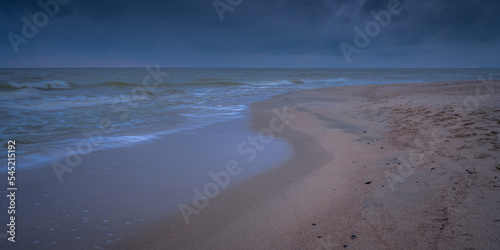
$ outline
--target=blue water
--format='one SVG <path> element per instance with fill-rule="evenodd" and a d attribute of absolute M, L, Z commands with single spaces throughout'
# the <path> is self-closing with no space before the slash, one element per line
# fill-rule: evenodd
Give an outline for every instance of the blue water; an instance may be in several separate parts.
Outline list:
<path fill-rule="evenodd" d="M 19 145 L 18 152 L 22 157 L 19 169 L 37 166 L 55 160 L 67 154 L 67 148 L 74 148 L 81 140 L 86 138 L 84 131 L 96 130 L 103 121 L 110 122 L 114 128 L 113 132 L 104 133 L 102 141 L 94 150 L 116 147 L 125 147 L 154 140 L 163 134 L 177 133 L 244 116 L 250 103 L 268 98 L 274 95 L 298 90 L 350 85 L 418 82 L 486 79 L 490 76 L 496 80 L 500 75 L 500 69 L 154 69 L 149 70 L 144 69 L 0 69 L 0 139 L 4 148 L 8 140 L 16 139 Z M 146 78 L 148 85 L 142 84 Z M 155 75 L 149 72 L 159 72 Z"/>

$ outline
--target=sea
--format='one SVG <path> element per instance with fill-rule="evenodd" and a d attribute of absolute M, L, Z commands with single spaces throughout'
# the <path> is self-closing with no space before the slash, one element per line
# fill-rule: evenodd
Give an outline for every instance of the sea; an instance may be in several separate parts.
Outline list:
<path fill-rule="evenodd" d="M 103 150 L 109 148 L 127 147 L 159 139 L 163 135 L 175 133 L 183 133 L 217 123 L 247 116 L 250 103 L 270 98 L 274 95 L 300 90 L 352 85 L 425 82 L 434 81 L 457 81 L 499 79 L 500 69 L 263 69 L 202 69 L 162 68 L 152 66 L 143 68 L 77 68 L 65 69 L 61 68 L 39 69 L 0 69 L 0 140 L 5 149 L 9 140 L 17 140 L 17 154 L 22 156 L 22 160 L 17 167 L 17 171 L 46 165 L 65 156 L 69 148 L 73 148 L 92 131 L 98 131 L 104 124 L 112 126 L 112 130 L 103 134 L 101 143 L 91 150 Z"/>

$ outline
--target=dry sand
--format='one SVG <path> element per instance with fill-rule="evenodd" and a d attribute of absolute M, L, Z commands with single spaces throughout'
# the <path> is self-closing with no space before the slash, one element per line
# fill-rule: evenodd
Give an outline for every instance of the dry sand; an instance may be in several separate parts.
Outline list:
<path fill-rule="evenodd" d="M 289 122 L 285 130 L 274 135 L 287 139 L 293 146 L 294 155 L 289 161 L 269 171 L 249 179 L 221 192 L 200 214 L 191 216 L 191 223 L 187 225 L 181 216 L 165 218 L 146 227 L 115 248 L 121 249 L 336 249 L 345 247 L 353 249 L 500 249 L 500 155 L 499 133 L 500 129 L 500 82 L 481 82 L 477 81 L 354 86 L 302 91 L 281 95 L 252 105 L 254 128 L 258 131 L 268 128 L 276 115 L 273 109 L 288 106 L 287 115 Z"/>

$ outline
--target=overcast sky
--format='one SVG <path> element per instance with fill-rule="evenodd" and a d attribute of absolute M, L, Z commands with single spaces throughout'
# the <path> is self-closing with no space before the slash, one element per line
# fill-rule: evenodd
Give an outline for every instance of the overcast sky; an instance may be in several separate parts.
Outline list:
<path fill-rule="evenodd" d="M 59 10 L 56 14 L 52 5 L 49 9 L 55 17 L 48 16 L 36 0 L 1 0 L 0 5 L 0 31 L 2 35 L 0 42 L 0 67 L 141 67 L 159 64 L 163 67 L 409 67 L 500 67 L 500 0 L 400 0 L 402 11 L 398 14 L 391 14 L 391 19 L 386 27 L 380 26 L 380 30 L 363 49 L 356 46 L 354 26 L 364 30 L 367 24 L 374 20 L 371 11 L 380 12 L 388 9 L 388 0 L 243 0 L 240 5 L 230 6 L 242 0 L 219 0 L 220 9 L 228 6 L 233 10 L 224 12 L 222 22 L 211 0 L 142 0 L 138 1 L 116 0 L 70 0 L 65 4 L 58 3 Z M 339 46 L 343 42 L 359 50 L 352 54 L 349 64 Z M 23 31 L 23 25 L 36 27 L 37 33 L 28 27 Z M 40 0 L 46 3 L 57 0 Z M 22 17 L 30 23 L 25 25 Z"/>

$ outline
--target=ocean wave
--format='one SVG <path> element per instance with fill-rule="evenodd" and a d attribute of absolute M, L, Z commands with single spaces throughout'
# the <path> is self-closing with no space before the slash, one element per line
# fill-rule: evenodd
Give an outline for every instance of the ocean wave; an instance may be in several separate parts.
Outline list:
<path fill-rule="evenodd" d="M 235 86 L 242 86 L 249 85 L 249 84 L 241 82 L 227 81 L 212 81 L 210 82 L 190 82 L 185 84 L 181 84 L 181 85 L 194 86 L 213 87 Z"/>
<path fill-rule="evenodd" d="M 28 88 L 43 89 L 47 90 L 54 89 L 69 89 L 71 88 L 71 84 L 64 81 L 55 80 L 53 81 L 46 81 L 27 83 L 12 83 L 14 82 L 8 83 L 10 87 L 15 89 Z"/>
<path fill-rule="evenodd" d="M 318 83 L 337 83 L 347 81 L 343 78 L 325 79 L 317 80 L 319 79 L 301 79 L 297 78 L 278 80 L 267 81 L 257 82 L 249 82 L 235 81 L 227 79 L 203 78 L 185 82 L 177 83 L 169 83 L 171 82 L 160 83 L 155 86 L 168 87 L 214 87 L 237 86 L 263 86 L 268 85 L 268 86 L 291 85 L 297 84 Z M 95 85 L 113 87 L 121 87 L 125 88 L 128 87 L 145 86 L 141 83 L 134 83 L 118 81 L 112 81 L 110 82 L 104 82 L 96 84 L 92 84 Z M 152 84 L 147 86 L 153 86 Z"/>
<path fill-rule="evenodd" d="M 103 86 L 114 87 L 133 87 L 142 85 L 143 84 L 132 83 L 117 81 L 111 81 L 109 82 L 104 82 L 96 84 L 95 85 Z"/>
<path fill-rule="evenodd" d="M 66 98 L 61 97 L 59 98 L 48 98 L 41 100 L 37 100 L 27 103 L 15 104 L 7 105 L 8 108 L 19 110 L 44 111 L 64 110 L 70 108 L 79 108 L 96 106 L 103 105 L 116 105 L 133 101 L 142 100 L 146 99 L 148 97 L 139 96 L 135 99 L 131 99 L 115 97 L 107 96 L 88 97 L 84 96 L 74 96 L 76 97 Z"/>
<path fill-rule="evenodd" d="M 0 101 L 7 100 L 13 100 L 29 98 L 38 97 L 40 96 L 40 91 L 36 89 L 30 88 L 26 88 L 24 89 L 19 89 L 14 91 L 0 92 Z"/>
<path fill-rule="evenodd" d="M 289 80 L 291 83 L 298 84 L 302 84 L 306 83 L 302 80 L 298 79 L 293 79 Z"/>
<path fill-rule="evenodd" d="M 1 84 L 0 82 L 0 89 L 12 89 L 12 87 L 7 83 L 2 82 Z"/>
<path fill-rule="evenodd" d="M 230 80 L 222 78 L 202 78 L 194 80 L 194 82 L 225 82 L 230 81 Z"/>
<path fill-rule="evenodd" d="M 110 137 L 106 138 L 107 144 L 109 148 L 117 146 L 123 147 L 124 146 L 135 145 L 133 144 L 154 140 L 159 138 L 159 136 L 155 134 L 151 134 L 147 135 L 130 135 L 118 136 Z M 113 145 L 108 145 L 110 144 L 115 144 Z"/>
<path fill-rule="evenodd" d="M 344 78 L 333 78 L 333 79 L 317 80 L 311 81 L 317 83 L 319 82 L 330 83 L 340 83 L 348 81 Z"/>
<path fill-rule="evenodd" d="M 191 87 L 189 86 L 196 87 L 202 86 L 205 87 L 232 86 L 248 85 L 246 83 L 230 81 L 220 81 L 221 79 L 202 78 L 204 79 L 199 79 L 192 81 L 181 83 L 159 83 L 155 86 L 170 87 L 178 87 L 180 86 Z M 104 82 L 93 85 L 113 87 L 122 87 L 124 88 L 129 87 L 146 86 L 141 83 L 133 83 L 117 81 L 112 81 L 110 82 Z M 147 85 L 148 88 L 154 86 L 152 82 L 151 84 Z"/>
<path fill-rule="evenodd" d="M 250 84 L 250 85 L 255 86 L 262 86 L 260 87 L 269 86 L 281 86 L 294 85 L 315 84 L 336 84 L 346 82 L 346 79 L 342 78 L 322 79 L 313 79 L 295 78 L 291 78 L 293 79 L 289 79 L 275 80 L 269 81 L 255 82 Z"/>
<path fill-rule="evenodd" d="M 306 83 L 306 81 L 299 79 L 286 79 L 282 80 L 266 81 L 252 83 L 251 85 L 254 86 L 274 86 L 289 85 L 298 84 L 302 84 Z"/>
<path fill-rule="evenodd" d="M 178 89 L 169 89 L 161 91 L 162 94 L 175 95 L 180 95 L 187 94 L 187 91 L 186 90 Z"/>

